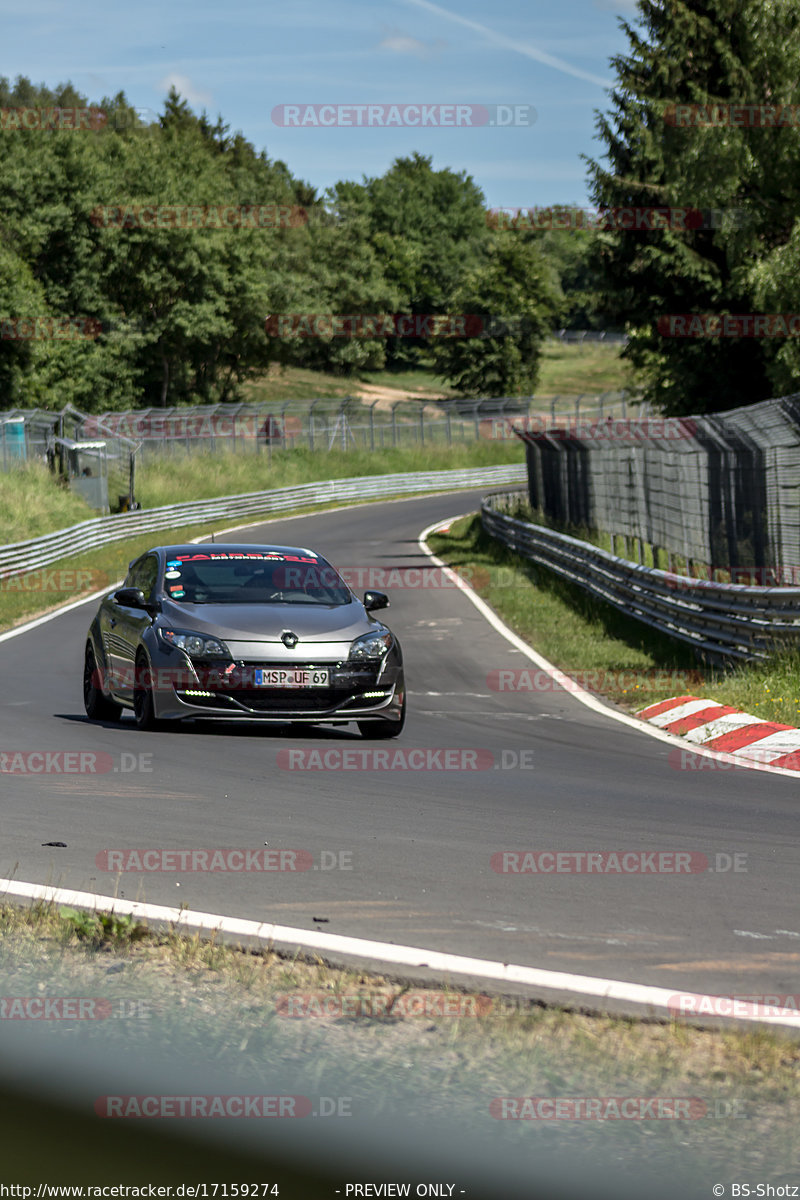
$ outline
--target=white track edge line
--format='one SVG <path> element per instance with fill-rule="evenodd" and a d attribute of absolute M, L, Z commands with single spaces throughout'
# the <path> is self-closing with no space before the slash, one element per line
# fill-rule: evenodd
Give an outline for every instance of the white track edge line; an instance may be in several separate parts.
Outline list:
<path fill-rule="evenodd" d="M 7 879 L 0 879 L 0 893 L 37 900 L 123 914 L 259 939 L 401 965 L 480 977 L 510 984 L 520 984 L 633 1003 L 674 1012 L 679 997 L 698 1007 L 710 1007 L 713 1014 L 715 1002 L 729 998 L 596 977 L 591 977 L 475 958 L 422 948 L 297 928 L 186 909 L 182 909 Z M 800 1013 L 788 1009 L 772 1012 L 775 1007 L 748 1002 L 754 1011 L 729 1015 L 735 1019 L 800 1029 Z M 704 1014 L 687 1012 L 687 1017 Z"/>
<path fill-rule="evenodd" d="M 510 629 L 479 595 L 465 581 L 431 550 L 426 539 L 444 525 L 473 514 L 463 513 L 434 523 L 422 531 L 417 544 L 436 566 L 441 567 L 496 631 L 564 688 L 566 692 L 590 709 L 619 723 L 668 744 L 691 753 L 743 768 L 798 779 L 798 771 L 750 762 L 734 755 L 706 748 L 701 745 L 687 742 L 680 737 L 666 732 L 644 720 L 619 712 L 577 684 L 575 680 L 537 652 Z"/>

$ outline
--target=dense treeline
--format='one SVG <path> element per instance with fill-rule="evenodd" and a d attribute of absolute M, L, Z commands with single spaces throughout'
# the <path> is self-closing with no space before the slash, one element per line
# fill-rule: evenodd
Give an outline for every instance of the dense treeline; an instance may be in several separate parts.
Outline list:
<path fill-rule="evenodd" d="M 91 107 L 69 84 L 54 90 L 0 80 L 0 407 L 74 404 L 85 411 L 237 399 L 242 383 L 277 361 L 342 373 L 425 362 L 471 394 L 520 394 L 534 389 L 542 339 L 566 311 L 556 258 L 542 253 L 542 236 L 492 228 L 481 192 L 466 174 L 434 169 L 420 154 L 396 161 L 383 177 L 339 184 L 323 197 L 222 123 L 199 117 L 172 91 L 158 120 L 143 124 L 122 95 L 98 102 L 95 115 L 79 119 L 68 111 Z M 423 336 L 271 336 L 264 321 L 275 314 L 455 314 L 491 316 L 483 337 L 462 338 Z M 165 206 L 190 206 L 202 217 L 163 217 Z M 242 227 L 227 228 L 214 213 L 243 211 Z"/>
<path fill-rule="evenodd" d="M 174 91 L 157 121 L 142 126 L 122 94 L 98 104 L 106 119 L 101 129 L 33 131 L 8 124 L 9 109 L 88 105 L 69 85 L 52 91 L 20 79 L 0 86 L 0 406 L 72 402 L 85 409 L 236 399 L 243 382 L 276 361 L 343 373 L 425 364 L 467 395 L 518 394 L 534 390 L 543 336 L 556 325 L 626 329 L 631 337 L 626 352 L 646 398 L 668 414 L 716 411 L 797 390 L 800 366 L 800 7 L 792 0 L 639 0 L 636 22 L 621 22 L 630 51 L 614 58 L 610 111 L 597 117 L 604 158 L 588 162 L 592 201 L 605 222 L 566 220 L 567 229 L 547 228 L 549 219 L 488 220 L 483 195 L 466 173 L 435 169 L 419 153 L 398 161 L 380 178 L 341 182 L 323 196 L 222 124 L 194 114 Z M 482 314 L 491 320 L 482 337 L 432 336 L 421 323 L 418 336 L 273 336 L 264 319 L 287 314 Z M 301 206 L 307 218 L 275 228 L 114 228 L 92 217 L 99 206 L 162 205 Z M 14 324 L 48 316 L 99 323 L 97 336 L 72 339 L 14 337 Z"/>

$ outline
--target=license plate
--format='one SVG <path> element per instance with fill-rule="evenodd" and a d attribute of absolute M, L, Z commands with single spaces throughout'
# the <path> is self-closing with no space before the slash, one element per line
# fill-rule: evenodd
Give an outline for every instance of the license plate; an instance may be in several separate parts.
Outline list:
<path fill-rule="evenodd" d="M 329 671 L 325 669 L 255 669 L 255 683 L 256 687 L 299 688 L 325 687 L 329 685 Z"/>

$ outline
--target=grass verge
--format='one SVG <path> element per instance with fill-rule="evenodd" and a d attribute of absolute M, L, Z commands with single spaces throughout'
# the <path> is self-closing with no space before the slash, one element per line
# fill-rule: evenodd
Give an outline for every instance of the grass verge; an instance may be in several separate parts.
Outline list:
<path fill-rule="evenodd" d="M 634 390 L 634 379 L 631 367 L 620 356 L 621 347 L 598 343 L 568 344 L 552 340 L 545 343 L 540 363 L 540 370 L 536 394 L 543 396 L 578 394 L 592 395 L 611 391 Z"/>
<path fill-rule="evenodd" d="M 280 955 L 268 949 L 250 951 L 170 930 L 159 933 L 127 918 L 103 917 L 40 903 L 29 908 L 0 905 L 4 997 L 94 997 L 111 1019 L 74 1021 L 68 1035 L 109 1053 L 132 1048 L 144 1059 L 169 1053 L 197 1066 L 212 1057 L 245 1079 L 273 1091 L 276 1077 L 291 1080 L 291 1093 L 346 1097 L 353 1116 L 393 1118 L 422 1124 L 446 1118 L 496 1137 L 499 1149 L 524 1137 L 563 1154 L 579 1148 L 626 1161 L 642 1155 L 650 1169 L 687 1155 L 693 1175 L 760 1173 L 764 1179 L 793 1166 L 800 1137 L 800 1040 L 766 1030 L 700 1029 L 680 1020 L 654 1022 L 599 1016 L 447 987 L 413 988 L 383 976 Z M 494 1099 L 506 1097 L 692 1097 L 693 1120 L 496 1121 L 489 1110 Z"/>
<path fill-rule="evenodd" d="M 29 462 L 4 472 L 0 471 L 0 526 L 3 532 L 3 545 L 34 538 L 98 516 L 78 495 L 58 483 L 45 464 L 37 462 Z"/>
<path fill-rule="evenodd" d="M 429 540 L 432 549 L 450 565 L 457 568 L 514 631 L 557 666 L 576 677 L 582 685 L 628 709 L 635 710 L 664 697 L 680 694 L 703 685 L 704 678 L 690 649 L 629 618 L 611 606 L 598 601 L 552 573 L 515 555 L 484 532 L 477 514 L 456 521 L 447 534 L 434 534 Z M 529 683 L 524 675 L 519 682 L 523 690 Z M 529 677 L 535 686 L 535 667 Z"/>
<path fill-rule="evenodd" d="M 430 538 L 431 549 L 451 565 L 458 568 L 510 627 L 553 663 L 577 678 L 584 686 L 632 712 L 663 699 L 684 694 L 705 696 L 776 723 L 800 727 L 800 654 L 793 652 L 777 655 L 764 664 L 712 669 L 697 662 L 690 648 L 655 631 L 509 551 L 484 533 L 478 515 L 457 521 L 448 533 Z M 608 537 L 570 529 L 571 534 L 610 550 Z"/>
<path fill-rule="evenodd" d="M 433 471 L 524 462 L 522 445 L 515 439 L 511 441 L 476 441 L 449 446 L 399 447 L 380 451 L 352 450 L 311 451 L 306 448 L 275 451 L 270 458 L 265 454 L 237 454 L 231 451 L 187 455 L 183 450 L 168 458 L 143 464 L 137 471 L 137 496 L 144 507 L 151 508 L 187 500 L 204 499 L 332 479 L 413 471 Z"/>
<path fill-rule="evenodd" d="M 334 478 L 418 470 L 436 471 L 466 466 L 487 466 L 522 460 L 518 445 L 497 441 L 421 450 L 399 449 L 380 454 L 333 451 L 318 455 L 302 450 L 275 453 L 270 465 L 264 457 L 226 453 L 187 456 L 182 453 L 169 460 L 169 470 L 164 463 L 140 469 L 137 491 L 146 509 L 188 500 L 213 498 Z M 179 529 L 152 532 L 54 563 L 46 568 L 0 581 L 0 629 L 6 629 L 109 586 L 126 574 L 128 563 L 143 551 L 164 541 L 188 541 L 219 528 L 219 520 L 207 525 L 198 524 Z M 9 543 L 49 532 L 97 515 L 70 494 L 61 490 L 47 469 L 21 471 L 19 480 L 0 473 L 0 504 L 4 485 L 20 489 L 20 498 L 28 496 L 28 505 L 18 504 L 19 526 L 14 528 L 10 514 L 5 532 Z M 30 533 L 28 512 L 36 523 L 36 533 Z M 326 506 L 292 511 L 294 515 L 304 511 L 319 511 Z M 65 508 L 61 503 L 64 497 L 77 503 Z M 51 514 L 50 529 L 40 527 Z"/>

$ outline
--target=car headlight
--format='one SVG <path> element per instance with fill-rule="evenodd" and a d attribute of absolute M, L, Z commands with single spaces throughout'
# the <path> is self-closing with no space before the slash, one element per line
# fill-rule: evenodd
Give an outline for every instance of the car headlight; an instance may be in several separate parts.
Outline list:
<path fill-rule="evenodd" d="M 232 658 L 230 652 L 226 645 L 218 639 L 194 632 L 175 630 L 167 628 L 159 628 L 158 633 L 160 637 L 165 644 L 182 650 L 191 657 L 198 658 Z"/>
<path fill-rule="evenodd" d="M 352 644 L 349 656 L 349 661 L 363 661 L 380 659 L 387 653 L 392 644 L 392 635 L 388 629 L 383 627 L 356 639 Z"/>

